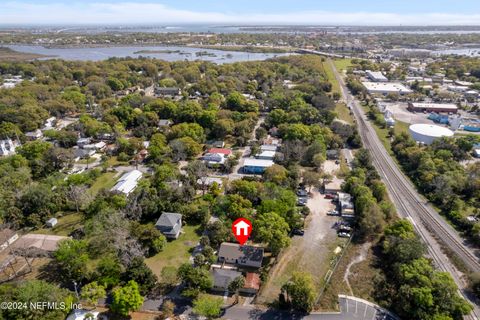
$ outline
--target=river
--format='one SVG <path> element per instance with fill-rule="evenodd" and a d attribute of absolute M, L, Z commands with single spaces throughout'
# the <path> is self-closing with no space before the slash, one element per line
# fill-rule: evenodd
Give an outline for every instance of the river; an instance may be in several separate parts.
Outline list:
<path fill-rule="evenodd" d="M 152 46 L 115 46 L 107 47 L 51 48 L 47 48 L 37 45 L 4 45 L 14 50 L 22 52 L 46 55 L 48 57 L 40 59 L 56 59 L 73 60 L 96 61 L 104 60 L 114 57 L 130 57 L 137 58 L 141 56 L 160 59 L 168 61 L 191 60 L 198 60 L 209 61 L 221 64 L 226 63 L 261 60 L 287 55 L 288 54 L 268 53 L 253 53 L 238 51 L 227 51 L 208 49 L 188 47 Z"/>

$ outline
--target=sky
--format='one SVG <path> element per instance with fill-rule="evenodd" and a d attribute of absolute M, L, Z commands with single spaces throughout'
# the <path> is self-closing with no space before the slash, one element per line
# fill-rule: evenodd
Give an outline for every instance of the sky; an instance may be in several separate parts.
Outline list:
<path fill-rule="evenodd" d="M 257 24 L 337 25 L 480 25 L 480 0 L 328 0 L 197 0 L 82 0 L 0 0 L 0 24 L 156 24 L 163 25 L 186 24 Z"/>

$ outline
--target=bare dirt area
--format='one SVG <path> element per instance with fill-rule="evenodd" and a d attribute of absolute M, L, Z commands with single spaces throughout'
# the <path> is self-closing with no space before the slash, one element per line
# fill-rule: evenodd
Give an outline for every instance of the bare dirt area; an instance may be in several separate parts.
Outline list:
<path fill-rule="evenodd" d="M 309 199 L 307 205 L 310 209 L 312 213 L 306 218 L 305 236 L 293 236 L 291 245 L 281 253 L 276 264 L 272 267 L 268 279 L 264 285 L 262 290 L 257 299 L 257 303 L 266 304 L 273 302 L 277 299 L 282 285 L 290 278 L 294 271 L 298 271 L 311 273 L 315 281 L 317 288 L 320 289 L 325 274 L 329 268 L 330 259 L 333 254 L 334 249 L 344 240 L 337 238 L 336 231 L 334 225 L 338 218 L 331 216 L 327 216 L 326 212 L 334 208 L 330 200 L 324 198 L 319 192 L 314 190 Z"/>

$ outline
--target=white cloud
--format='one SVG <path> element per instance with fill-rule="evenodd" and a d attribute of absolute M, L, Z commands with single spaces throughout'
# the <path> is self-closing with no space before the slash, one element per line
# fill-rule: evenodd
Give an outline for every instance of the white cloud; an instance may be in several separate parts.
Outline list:
<path fill-rule="evenodd" d="M 175 23 L 219 23 L 264 24 L 292 24 L 343 25 L 480 25 L 480 14 L 457 14 L 437 13 L 419 14 L 413 13 L 407 14 L 358 12 L 354 13 L 329 12 L 323 11 L 293 12 L 278 14 L 263 13 L 249 14 L 243 14 L 212 12 L 199 12 L 184 10 L 180 10 L 156 3 L 146 3 L 124 2 L 110 3 L 104 2 L 88 3 L 74 2 L 66 4 L 61 2 L 49 4 L 29 3 L 12 1 L 0 3 L 0 23 L 7 24 L 112 24 L 145 23 L 170 24 Z"/>

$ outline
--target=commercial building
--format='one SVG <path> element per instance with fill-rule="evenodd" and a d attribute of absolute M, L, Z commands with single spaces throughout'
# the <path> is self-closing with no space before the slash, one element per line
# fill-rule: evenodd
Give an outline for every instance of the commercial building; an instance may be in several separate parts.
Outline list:
<path fill-rule="evenodd" d="M 247 158 L 246 160 L 245 158 L 243 169 L 244 173 L 251 174 L 263 174 L 267 168 L 268 168 L 274 165 L 274 162 L 271 160 L 264 160 L 251 158 Z"/>
<path fill-rule="evenodd" d="M 382 95 L 395 94 L 403 95 L 412 93 L 413 91 L 406 87 L 402 84 L 401 83 L 385 82 L 362 82 L 363 85 L 370 94 L 378 94 Z"/>
<path fill-rule="evenodd" d="M 385 77 L 382 72 L 377 71 L 373 71 L 367 70 L 366 72 L 366 76 L 371 80 L 375 82 L 386 82 L 390 81 Z"/>
<path fill-rule="evenodd" d="M 408 105 L 408 110 L 412 112 L 434 112 L 439 113 L 443 112 L 450 113 L 457 113 L 458 109 L 457 105 L 453 104 L 449 104 L 429 103 L 423 103 L 409 102 Z"/>
<path fill-rule="evenodd" d="M 433 141 L 442 137 L 450 137 L 454 135 L 454 134 L 450 129 L 443 127 L 435 125 L 427 124 L 414 124 L 409 127 L 409 131 L 413 139 L 418 142 L 428 145 L 434 142 Z"/>
<path fill-rule="evenodd" d="M 119 179 L 115 185 L 111 190 L 113 192 L 117 192 L 127 194 L 127 195 L 133 191 L 136 187 L 138 183 L 138 182 L 142 176 L 142 172 L 138 170 L 133 170 L 131 171 L 126 173 Z"/>

